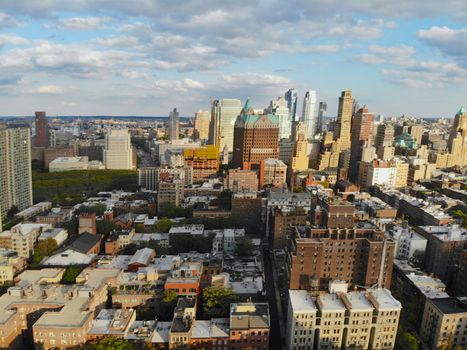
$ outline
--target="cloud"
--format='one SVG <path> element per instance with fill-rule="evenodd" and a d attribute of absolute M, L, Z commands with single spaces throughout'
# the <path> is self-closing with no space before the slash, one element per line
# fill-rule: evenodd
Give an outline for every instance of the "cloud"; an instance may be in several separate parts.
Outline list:
<path fill-rule="evenodd" d="M 459 29 L 452 29 L 446 26 L 440 27 L 435 26 L 428 29 L 418 31 L 418 37 L 427 44 L 438 49 L 445 54 L 453 57 L 459 60 L 465 66 L 467 66 L 467 28 Z"/>
<path fill-rule="evenodd" d="M 127 70 L 122 72 L 122 77 L 132 80 L 137 79 L 147 79 L 149 78 L 148 74 L 144 72 L 140 72 L 132 70 Z"/>
<path fill-rule="evenodd" d="M 94 30 L 105 29 L 105 24 L 112 19 L 108 17 L 76 17 L 74 18 L 66 18 L 57 20 L 53 25 L 56 28 L 60 30 Z"/>
<path fill-rule="evenodd" d="M 14 34 L 0 34 L 0 49 L 2 46 L 9 45 L 24 45 L 28 43 L 28 40 L 22 37 L 18 36 Z"/>
<path fill-rule="evenodd" d="M 17 27 L 23 24 L 23 23 L 15 18 L 14 17 L 2 12 L 0 12 L 0 28 L 15 27 Z"/>
<path fill-rule="evenodd" d="M 58 95 L 63 93 L 63 88 L 59 86 L 55 85 L 46 85 L 38 87 L 36 90 L 34 90 L 35 93 L 44 94 Z"/>

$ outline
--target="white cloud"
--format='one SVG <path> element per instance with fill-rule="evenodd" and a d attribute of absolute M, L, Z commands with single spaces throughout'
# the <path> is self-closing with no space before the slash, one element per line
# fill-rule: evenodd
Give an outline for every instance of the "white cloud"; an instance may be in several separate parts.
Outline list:
<path fill-rule="evenodd" d="M 41 94 L 49 94 L 56 95 L 61 94 L 63 93 L 63 89 L 61 86 L 53 85 L 43 85 L 45 86 L 41 86 L 34 90 L 34 92 Z"/>
<path fill-rule="evenodd" d="M 0 34 L 0 47 L 10 44 L 11 45 L 24 45 L 28 43 L 28 40 L 24 38 L 14 34 Z"/>
<path fill-rule="evenodd" d="M 459 29 L 452 29 L 446 26 L 440 27 L 435 26 L 428 29 L 419 31 L 418 36 L 421 40 L 431 46 L 435 47 L 448 56 L 452 56 L 457 59 L 465 66 L 467 66 L 467 28 Z"/>
<path fill-rule="evenodd" d="M 68 18 L 60 19 L 53 24 L 57 29 L 64 30 L 96 30 L 105 28 L 105 24 L 112 19 L 108 17 L 76 17 L 74 18 Z"/>
<path fill-rule="evenodd" d="M 125 78 L 132 80 L 137 79 L 147 79 L 149 78 L 148 74 L 144 72 L 140 72 L 131 70 L 127 70 L 122 72 L 122 76 Z"/>
<path fill-rule="evenodd" d="M 0 28 L 13 27 L 17 27 L 23 24 L 23 23 L 15 18 L 14 17 L 2 12 L 0 12 Z"/>

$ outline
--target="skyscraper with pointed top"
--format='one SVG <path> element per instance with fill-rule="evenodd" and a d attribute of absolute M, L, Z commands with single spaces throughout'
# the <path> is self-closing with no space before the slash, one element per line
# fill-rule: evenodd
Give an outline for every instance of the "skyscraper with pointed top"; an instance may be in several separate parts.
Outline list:
<path fill-rule="evenodd" d="M 448 149 L 451 154 L 451 166 L 457 166 L 462 167 L 467 165 L 467 112 L 463 106 L 462 106 L 455 116 L 454 119 L 453 124 L 450 135 L 448 141 Z"/>
<path fill-rule="evenodd" d="M 342 92 L 339 101 L 337 120 L 337 127 L 335 131 L 334 138 L 340 141 L 340 150 L 343 151 L 350 148 L 351 144 L 351 122 L 353 107 L 353 102 L 352 91 L 348 90 Z"/>

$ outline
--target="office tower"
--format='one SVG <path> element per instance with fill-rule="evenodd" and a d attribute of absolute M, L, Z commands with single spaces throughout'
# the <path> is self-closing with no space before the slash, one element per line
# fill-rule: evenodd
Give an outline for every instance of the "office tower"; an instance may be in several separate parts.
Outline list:
<path fill-rule="evenodd" d="M 213 101 L 212 106 L 210 133 L 210 143 L 218 146 L 220 151 L 223 152 L 225 147 L 227 147 L 228 152 L 233 152 L 233 145 L 234 125 L 236 120 L 242 109 L 241 101 L 237 99 L 222 99 Z"/>
<path fill-rule="evenodd" d="M 327 103 L 325 102 L 320 102 L 319 104 L 317 122 L 316 133 L 319 133 L 323 131 L 324 125 L 324 119 L 325 115 L 324 115 L 327 110 Z"/>
<path fill-rule="evenodd" d="M 287 101 L 283 97 L 278 97 L 275 101 L 271 101 L 267 112 L 271 114 L 276 115 L 279 119 L 279 140 L 289 138 L 291 134 L 292 126 L 292 121 L 289 109 L 287 105 Z"/>
<path fill-rule="evenodd" d="M 259 167 L 261 161 L 270 158 L 278 159 L 279 153 L 278 141 L 279 127 L 279 121 L 277 116 L 270 114 L 257 115 L 249 105 L 249 100 L 247 100 L 235 124 L 234 133 L 234 143 L 233 162 L 235 167 L 240 167 L 244 169 L 251 169 L 251 167 Z"/>
<path fill-rule="evenodd" d="M 371 143 L 373 127 L 374 115 L 373 113 L 369 113 L 368 108 L 365 106 L 358 111 L 352 119 L 351 134 L 351 149 L 350 162 L 353 166 L 349 167 L 349 180 L 353 182 L 357 181 L 358 173 L 358 164 L 362 159 L 362 149 L 365 144 Z"/>
<path fill-rule="evenodd" d="M 353 106 L 353 101 L 352 92 L 349 90 L 342 92 L 339 101 L 337 121 L 337 127 L 334 134 L 334 139 L 339 140 L 340 146 L 340 150 L 342 151 L 350 148 L 351 142 L 351 122 Z"/>
<path fill-rule="evenodd" d="M 457 166 L 462 167 L 467 165 L 467 113 L 463 106 L 455 116 L 452 127 L 448 142 L 448 149 L 451 154 L 451 166 Z"/>
<path fill-rule="evenodd" d="M 49 128 L 46 117 L 46 113 L 44 112 L 35 112 L 35 128 L 34 147 L 48 147 L 50 142 L 49 137 Z"/>
<path fill-rule="evenodd" d="M 287 106 L 289 109 L 290 115 L 290 119 L 292 122 L 297 121 L 297 100 L 298 94 L 296 89 L 292 88 L 293 89 L 290 89 L 286 92 L 284 97 L 287 102 Z"/>
<path fill-rule="evenodd" d="M 306 138 L 311 138 L 315 135 L 317 127 L 316 113 L 317 101 L 317 96 L 316 91 L 310 91 L 312 90 L 306 92 L 303 102 L 302 116 L 302 120 L 307 126 L 308 130 L 308 134 Z"/>
<path fill-rule="evenodd" d="M 105 138 L 104 161 L 106 169 L 118 169 L 125 170 L 135 169 L 135 165 L 134 152 L 131 143 L 130 132 L 126 129 L 110 129 Z"/>
<path fill-rule="evenodd" d="M 170 141 L 177 140 L 179 137 L 179 131 L 180 133 L 179 126 L 179 114 L 176 108 L 175 108 L 171 111 L 169 115 L 168 128 L 168 138 Z"/>
<path fill-rule="evenodd" d="M 194 132 L 194 139 L 196 140 L 200 139 L 201 140 L 208 140 L 209 136 L 210 125 L 211 117 L 211 111 L 200 110 L 195 113 Z"/>
<path fill-rule="evenodd" d="M 294 128 L 294 143 L 291 161 L 291 167 L 293 171 L 303 171 L 308 169 L 309 161 L 307 151 L 308 143 L 307 139 L 308 131 L 308 127 L 306 123 L 300 121 Z"/>
<path fill-rule="evenodd" d="M 30 130 L 27 128 L 14 128 L 8 129 L 0 127 L 0 216 L 5 217 L 9 209 L 15 206 L 21 211 L 32 205 L 33 201 L 32 190 L 31 157 Z"/>

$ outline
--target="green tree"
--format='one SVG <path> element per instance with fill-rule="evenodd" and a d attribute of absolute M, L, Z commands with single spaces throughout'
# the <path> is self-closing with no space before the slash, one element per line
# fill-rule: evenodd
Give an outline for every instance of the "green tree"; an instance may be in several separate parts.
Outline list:
<path fill-rule="evenodd" d="M 169 232 L 170 228 L 172 227 L 173 223 L 169 218 L 165 217 L 163 217 L 156 223 L 155 228 L 156 232 L 160 232 L 165 233 Z"/>
<path fill-rule="evenodd" d="M 105 220 L 99 220 L 96 223 L 97 234 L 102 234 L 107 235 L 118 227 L 114 222 Z"/>
<path fill-rule="evenodd" d="M 463 228 L 467 228 L 467 213 L 459 209 L 460 210 L 455 210 L 450 214 L 457 218 L 461 220 L 461 224 Z"/>
<path fill-rule="evenodd" d="M 85 206 L 83 205 L 79 207 L 76 211 L 76 214 L 87 213 L 94 213 L 98 216 L 102 216 L 107 209 L 107 208 L 106 204 L 102 203 L 97 203 L 91 206 Z"/>
<path fill-rule="evenodd" d="M 246 236 L 241 236 L 236 239 L 236 243 L 235 250 L 236 254 L 240 256 L 251 256 L 253 253 L 253 249 L 254 247 L 251 238 L 250 238 Z"/>
<path fill-rule="evenodd" d="M 78 230 L 79 222 L 77 218 L 75 217 L 74 217 L 69 220 L 61 224 L 61 227 L 67 230 L 67 231 L 70 236 L 78 234 Z"/>
<path fill-rule="evenodd" d="M 396 347 L 397 349 L 406 350 L 418 350 L 419 348 L 418 342 L 416 338 L 412 334 L 408 332 L 404 332 L 398 336 L 397 341 Z"/>
<path fill-rule="evenodd" d="M 82 270 L 82 268 L 74 266 L 69 266 L 71 267 L 67 267 L 62 277 L 61 283 L 64 284 L 74 284 L 76 279 L 76 278 Z"/>
<path fill-rule="evenodd" d="M 203 311 L 205 316 L 210 318 L 215 317 L 228 317 L 230 310 L 230 304 L 235 303 L 239 301 L 239 296 L 235 294 L 232 289 L 222 288 L 216 288 L 210 287 L 210 288 L 204 288 L 202 297 L 203 301 Z"/>
<path fill-rule="evenodd" d="M 86 347 L 89 350 L 136 350 L 138 349 L 137 345 L 122 339 L 119 339 L 111 337 L 108 337 L 88 343 Z"/>
<path fill-rule="evenodd" d="M 12 218 L 19 212 L 18 207 L 15 205 L 13 205 L 7 212 L 7 218 L 11 219 Z"/>
<path fill-rule="evenodd" d="M 52 238 L 49 238 L 38 242 L 36 246 L 35 245 L 34 253 L 32 257 L 32 261 L 33 265 L 38 265 L 44 258 L 49 256 L 56 250 L 58 246 L 56 241 Z"/>

